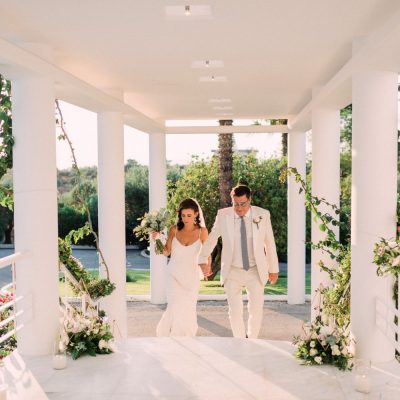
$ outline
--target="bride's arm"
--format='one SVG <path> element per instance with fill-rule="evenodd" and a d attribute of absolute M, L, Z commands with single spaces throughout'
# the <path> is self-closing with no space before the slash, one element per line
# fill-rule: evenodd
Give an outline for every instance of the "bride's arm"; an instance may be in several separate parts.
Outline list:
<path fill-rule="evenodd" d="M 163 254 L 164 256 L 168 256 L 171 254 L 172 246 L 172 242 L 174 235 L 175 237 L 176 226 L 174 225 L 170 228 L 167 240 Z"/>
<path fill-rule="evenodd" d="M 211 255 L 209 255 L 206 264 L 202 266 L 200 265 L 201 268 L 203 272 L 205 278 L 206 280 L 208 276 L 211 275 L 211 264 L 212 260 Z M 202 244 L 204 244 L 208 237 L 208 231 L 206 227 L 202 227 L 204 228 L 201 228 L 200 241 L 201 239 Z"/>

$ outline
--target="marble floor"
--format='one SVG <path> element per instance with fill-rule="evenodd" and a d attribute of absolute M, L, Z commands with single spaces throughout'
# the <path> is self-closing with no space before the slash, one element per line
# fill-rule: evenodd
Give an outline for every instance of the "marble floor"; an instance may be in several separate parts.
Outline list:
<path fill-rule="evenodd" d="M 300 366 L 293 356 L 293 347 L 289 342 L 265 340 L 255 340 L 213 337 L 197 337 L 193 338 L 131 338 L 118 344 L 118 351 L 111 355 L 81 358 L 76 361 L 68 360 L 68 367 L 63 370 L 52 370 L 50 357 L 22 357 L 16 352 L 6 360 L 2 373 L 8 387 L 8 400 L 39 400 L 43 399 L 60 400 L 146 400 L 150 399 L 181 400 L 296 400 L 354 400 L 363 399 L 400 400 L 400 364 L 395 361 L 374 366 L 371 373 L 372 391 L 369 395 L 363 395 L 353 390 L 354 372 L 341 372 L 334 368 L 326 366 L 314 367 Z"/>

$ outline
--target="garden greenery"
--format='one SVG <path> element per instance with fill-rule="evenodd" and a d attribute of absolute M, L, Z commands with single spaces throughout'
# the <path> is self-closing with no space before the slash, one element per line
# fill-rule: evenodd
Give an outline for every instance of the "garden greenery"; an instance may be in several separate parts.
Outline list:
<path fill-rule="evenodd" d="M 341 223 L 338 218 L 340 211 L 337 206 L 328 202 L 324 199 L 312 196 L 310 187 L 298 172 L 296 168 L 289 167 L 281 171 L 281 182 L 285 182 L 287 177 L 291 175 L 300 186 L 299 193 L 304 192 L 306 208 L 311 212 L 313 220 L 319 224 L 319 229 L 326 234 L 325 238 L 317 243 L 310 243 L 311 249 L 318 249 L 325 253 L 329 254 L 334 266 L 328 266 L 321 259 L 318 264 L 321 270 L 327 273 L 333 284 L 318 289 L 316 294 L 320 300 L 316 307 L 316 318 L 304 331 L 305 337 L 295 337 L 294 342 L 297 347 L 295 355 L 306 364 L 331 364 L 342 370 L 351 369 L 353 355 L 349 352 L 350 340 L 349 335 L 350 313 L 350 276 L 351 256 L 349 244 L 341 244 L 333 227 L 340 228 Z M 332 210 L 333 215 L 320 211 L 321 205 L 328 209 Z"/>

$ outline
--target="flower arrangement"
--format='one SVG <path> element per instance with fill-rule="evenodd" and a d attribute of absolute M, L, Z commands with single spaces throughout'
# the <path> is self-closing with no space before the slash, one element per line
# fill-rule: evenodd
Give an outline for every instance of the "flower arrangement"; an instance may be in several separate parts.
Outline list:
<path fill-rule="evenodd" d="M 396 275 L 400 273 L 400 241 L 395 239 L 391 239 L 387 240 L 383 238 L 378 242 L 374 246 L 374 251 L 373 249 L 374 257 L 373 262 L 378 266 L 377 271 L 377 276 L 384 276 L 390 274 L 394 274 Z"/>
<path fill-rule="evenodd" d="M 85 353 L 95 357 L 98 354 L 108 354 L 115 351 L 115 346 L 110 326 L 106 321 L 106 319 L 96 315 L 93 316 L 85 315 L 80 311 L 70 305 L 64 311 L 59 347 L 61 351 L 66 350 L 71 355 L 74 360 L 78 358 Z"/>
<path fill-rule="evenodd" d="M 257 226 L 257 229 L 259 229 L 259 224 L 262 220 L 262 216 L 257 216 L 259 217 L 254 217 L 253 220 L 253 224 L 254 222 Z"/>
<path fill-rule="evenodd" d="M 142 217 L 140 218 L 141 222 L 138 226 L 133 229 L 133 231 L 137 237 L 141 240 L 149 240 L 150 235 L 154 232 L 158 233 L 163 236 L 166 227 L 170 214 L 165 208 L 160 208 L 159 210 L 154 210 L 147 213 Z M 155 250 L 156 254 L 163 254 L 164 249 L 164 245 L 161 239 L 157 238 L 155 241 Z"/>
<path fill-rule="evenodd" d="M 293 344 L 297 346 L 295 354 L 296 358 L 300 359 L 304 365 L 315 365 L 330 364 L 335 366 L 342 370 L 351 370 L 353 366 L 353 355 L 349 350 L 351 342 L 349 334 L 337 328 L 331 328 L 322 322 L 321 317 L 317 317 L 313 324 L 303 326 L 304 336 L 299 336 L 294 338 Z"/>

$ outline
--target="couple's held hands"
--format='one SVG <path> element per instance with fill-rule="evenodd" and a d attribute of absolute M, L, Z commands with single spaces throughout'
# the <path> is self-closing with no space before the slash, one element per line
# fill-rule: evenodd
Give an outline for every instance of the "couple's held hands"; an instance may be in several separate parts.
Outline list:
<path fill-rule="evenodd" d="M 279 274 L 280 273 L 269 273 L 268 276 L 268 281 L 273 285 L 277 282 Z"/>
<path fill-rule="evenodd" d="M 207 278 L 212 275 L 211 266 L 209 263 L 202 263 L 204 264 L 199 264 L 200 267 L 204 276 L 204 279 L 207 280 L 208 280 Z"/>

